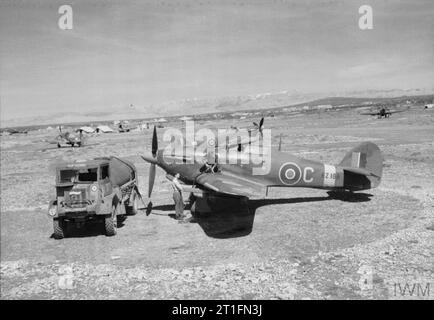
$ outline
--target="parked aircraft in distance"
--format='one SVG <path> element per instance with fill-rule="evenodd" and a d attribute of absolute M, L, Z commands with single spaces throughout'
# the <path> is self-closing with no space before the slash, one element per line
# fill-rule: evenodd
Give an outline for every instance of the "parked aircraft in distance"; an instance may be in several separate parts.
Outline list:
<path fill-rule="evenodd" d="M 380 119 L 384 117 L 385 118 L 386 118 L 390 117 L 393 113 L 397 113 L 407 111 L 405 110 L 392 110 L 386 107 L 382 107 L 377 110 L 373 111 L 369 111 L 360 113 L 362 115 L 368 115 L 377 116 L 379 120 Z"/>

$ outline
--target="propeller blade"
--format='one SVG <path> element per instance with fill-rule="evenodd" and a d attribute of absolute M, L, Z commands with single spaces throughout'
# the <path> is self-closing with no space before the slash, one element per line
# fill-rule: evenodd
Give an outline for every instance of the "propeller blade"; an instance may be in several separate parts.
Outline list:
<path fill-rule="evenodd" d="M 148 194 L 148 198 L 152 197 L 151 196 L 154 183 L 155 179 L 156 171 L 156 166 L 153 162 L 150 166 L 149 177 Z"/>
<path fill-rule="evenodd" d="M 157 157 L 158 147 L 158 142 L 157 137 L 156 126 L 154 126 L 152 141 L 151 154 L 145 154 L 141 156 L 144 160 L 150 163 L 149 179 L 148 184 L 148 194 L 149 202 L 146 209 L 146 215 L 149 215 L 151 213 L 153 204 L 152 205 L 151 196 L 154 184 L 156 172 L 156 165 L 158 161 Z M 143 200 L 140 195 L 141 200 L 144 201 Z"/>
<path fill-rule="evenodd" d="M 259 124 L 259 127 L 262 128 L 264 121 L 264 117 L 262 117 Z"/>
<path fill-rule="evenodd" d="M 155 125 L 154 128 L 152 140 L 152 155 L 155 157 L 157 153 L 158 149 L 158 143 L 156 127 Z"/>
<path fill-rule="evenodd" d="M 150 201 L 147 206 L 146 209 L 146 215 L 149 216 L 149 215 L 152 211 L 153 205 L 151 201 Z"/>

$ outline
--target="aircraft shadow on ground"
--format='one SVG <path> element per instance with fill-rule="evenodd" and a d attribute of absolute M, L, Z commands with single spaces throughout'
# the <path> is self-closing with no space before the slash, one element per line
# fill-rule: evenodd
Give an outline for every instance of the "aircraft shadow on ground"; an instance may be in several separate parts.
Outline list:
<path fill-rule="evenodd" d="M 282 204 L 290 204 L 308 202 L 314 202 L 334 200 L 340 200 L 346 202 L 361 202 L 370 201 L 371 194 L 361 193 L 342 193 L 329 191 L 328 196 L 318 197 L 309 197 L 287 198 L 249 200 L 247 205 L 231 206 L 231 210 L 216 210 L 215 212 L 203 213 L 197 213 L 193 214 L 193 219 L 190 223 L 197 223 L 203 230 L 207 236 L 220 239 L 240 237 L 249 235 L 252 231 L 256 210 L 261 207 L 266 206 Z M 152 209 L 156 211 L 167 211 L 171 212 L 167 216 L 175 218 L 174 212 L 175 208 L 173 204 L 167 204 L 165 205 L 156 206 Z M 163 215 L 167 215 L 156 212 L 152 214 Z M 189 210 L 188 204 L 185 210 Z"/>

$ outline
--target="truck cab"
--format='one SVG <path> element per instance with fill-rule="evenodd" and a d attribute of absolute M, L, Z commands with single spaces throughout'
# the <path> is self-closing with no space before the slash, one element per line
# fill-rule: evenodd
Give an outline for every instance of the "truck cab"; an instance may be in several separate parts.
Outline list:
<path fill-rule="evenodd" d="M 49 215 L 53 218 L 54 234 L 55 238 L 64 238 L 66 223 L 71 222 L 75 223 L 77 227 L 81 227 L 85 223 L 90 220 L 100 219 L 104 220 L 106 234 L 110 236 L 116 234 L 117 222 L 117 216 L 126 213 L 137 213 L 137 200 L 135 196 L 137 192 L 136 184 L 137 182 L 135 170 L 131 176 L 122 180 L 123 184 L 117 183 L 111 179 L 111 174 L 115 176 L 119 176 L 118 172 L 113 172 L 119 164 L 122 159 L 113 157 L 109 158 L 99 158 L 85 161 L 63 162 L 56 165 L 55 195 L 55 199 L 50 202 L 49 207 Z"/>

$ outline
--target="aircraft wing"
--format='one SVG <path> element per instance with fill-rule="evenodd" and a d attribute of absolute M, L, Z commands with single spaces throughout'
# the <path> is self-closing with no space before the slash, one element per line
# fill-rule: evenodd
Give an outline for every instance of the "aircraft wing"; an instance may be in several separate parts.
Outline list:
<path fill-rule="evenodd" d="M 264 194 L 262 185 L 256 182 L 250 180 L 241 176 L 236 175 L 231 173 L 220 172 L 218 173 L 204 173 L 196 178 L 196 183 L 201 185 L 207 189 L 220 193 L 236 196 L 252 197 L 256 197 Z"/>
<path fill-rule="evenodd" d="M 386 111 L 391 114 L 396 113 L 403 112 L 407 110 L 388 110 L 390 111 Z"/>
<path fill-rule="evenodd" d="M 368 112 L 362 112 L 359 114 L 364 115 L 377 115 L 381 114 L 377 111 L 370 111 Z"/>

